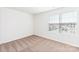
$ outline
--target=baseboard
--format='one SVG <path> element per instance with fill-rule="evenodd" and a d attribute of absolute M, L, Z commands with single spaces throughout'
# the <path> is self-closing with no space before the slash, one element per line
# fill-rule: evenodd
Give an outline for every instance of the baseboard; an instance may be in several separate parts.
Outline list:
<path fill-rule="evenodd" d="M 68 42 L 60 40 L 59 41 L 56 37 L 52 37 L 44 35 L 36 34 L 38 36 L 46 38 L 52 40 L 60 42 L 66 44 L 76 47 L 79 47 L 79 45 L 72 42 L 73 43 L 71 43 L 67 41 Z"/>
<path fill-rule="evenodd" d="M 55 37 L 51 37 L 46 35 L 34 34 L 37 36 L 43 37 L 48 39 L 56 41 L 67 44 L 72 46 L 79 47 L 79 45 L 72 42 L 72 43 L 60 40 L 59 40 Z M 5 41 L 0 43 L 1 44 L 7 43 L 13 41 L 21 39 L 34 35 L 33 33 L 32 35 L 28 35 L 23 37 L 18 38 L 14 40 Z"/>
<path fill-rule="evenodd" d="M 0 45 L 3 44 L 10 42 L 17 40 L 22 39 L 26 37 L 32 36 L 34 34 L 30 34 L 30 35 L 23 36 L 15 39 L 3 41 L 0 42 Z"/>

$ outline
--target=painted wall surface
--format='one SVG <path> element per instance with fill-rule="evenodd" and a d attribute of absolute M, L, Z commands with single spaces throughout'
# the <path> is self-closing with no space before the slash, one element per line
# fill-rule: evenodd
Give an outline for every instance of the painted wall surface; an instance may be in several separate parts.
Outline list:
<path fill-rule="evenodd" d="M 1 21 L 0 26 L 1 26 L 0 29 L 1 33 L 0 31 L 0 44 L 3 43 L 15 40 L 16 39 L 22 38 L 33 34 L 33 16 L 31 14 L 25 13 L 18 11 L 6 8 L 0 8 L 0 13 L 1 11 L 0 16 L 1 14 L 0 19 L 0 23 Z"/>
<path fill-rule="evenodd" d="M 0 10 L 0 40 L 1 38 L 1 8 Z"/>
<path fill-rule="evenodd" d="M 34 19 L 35 23 L 34 26 L 35 24 L 35 29 L 34 30 L 36 35 L 37 35 L 49 38 L 60 42 L 68 44 L 79 47 L 79 8 L 60 8 L 47 12 L 36 14 L 34 17 L 35 21 Z M 75 12 L 73 11 L 77 12 L 77 19 L 76 32 L 74 33 L 68 33 L 66 32 L 60 33 L 56 31 L 48 31 L 49 29 L 48 24 L 50 17 L 54 15 L 61 14 L 69 12 Z"/>
<path fill-rule="evenodd" d="M 37 35 L 49 38 L 50 39 L 65 43 L 70 44 L 74 46 L 75 46 L 79 47 L 79 8 L 60 8 L 53 10 L 52 10 L 48 12 L 41 13 L 34 15 L 30 15 L 32 14 L 25 13 L 18 11 L 6 8 L 0 8 L 0 44 L 11 41 L 24 37 L 34 34 Z M 47 31 L 49 30 L 48 25 L 48 24 L 50 17 L 51 16 L 59 14 L 62 14 L 68 12 L 72 12 L 75 11 L 77 12 L 77 21 L 76 32 L 74 33 L 69 33 L 63 32 L 65 33 L 60 33 L 56 31 Z"/>

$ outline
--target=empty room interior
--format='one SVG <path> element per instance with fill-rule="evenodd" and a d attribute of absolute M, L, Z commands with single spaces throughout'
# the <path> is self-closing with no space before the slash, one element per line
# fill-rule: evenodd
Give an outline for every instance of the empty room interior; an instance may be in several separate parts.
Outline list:
<path fill-rule="evenodd" d="M 79 52 L 79 7 L 0 7 L 0 52 Z"/>

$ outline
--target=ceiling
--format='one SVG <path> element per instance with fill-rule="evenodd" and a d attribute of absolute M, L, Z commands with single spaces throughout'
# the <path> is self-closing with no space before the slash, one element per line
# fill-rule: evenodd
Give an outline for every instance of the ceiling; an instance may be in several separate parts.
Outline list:
<path fill-rule="evenodd" d="M 48 11 L 51 10 L 58 8 L 59 7 L 11 7 L 9 8 L 21 11 L 26 12 L 33 14 L 35 14 Z"/>

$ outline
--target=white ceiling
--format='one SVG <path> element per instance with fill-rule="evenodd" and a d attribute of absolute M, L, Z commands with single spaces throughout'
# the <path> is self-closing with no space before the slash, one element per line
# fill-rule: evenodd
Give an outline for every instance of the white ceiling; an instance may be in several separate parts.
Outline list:
<path fill-rule="evenodd" d="M 9 8 L 21 11 L 30 13 L 35 14 L 42 12 L 44 12 L 54 9 L 59 8 L 57 7 L 11 7 Z"/>

